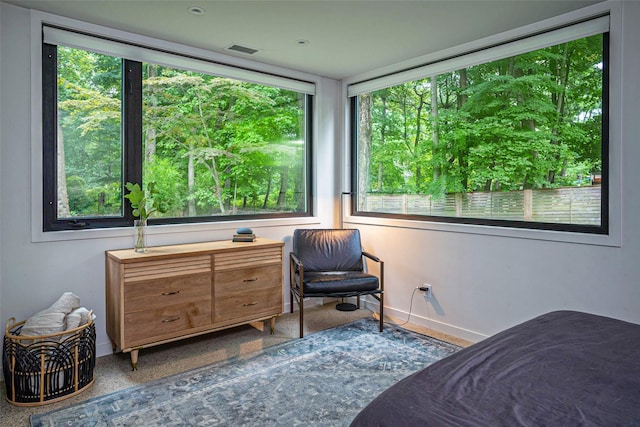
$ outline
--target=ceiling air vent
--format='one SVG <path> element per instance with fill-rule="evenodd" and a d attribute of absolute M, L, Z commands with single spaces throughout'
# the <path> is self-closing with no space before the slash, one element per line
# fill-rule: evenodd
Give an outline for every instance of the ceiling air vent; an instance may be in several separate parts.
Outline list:
<path fill-rule="evenodd" d="M 259 51 L 258 49 L 255 49 L 248 47 L 236 44 L 233 44 L 229 46 L 225 49 L 229 50 L 246 54 L 251 55 L 252 55 Z"/>

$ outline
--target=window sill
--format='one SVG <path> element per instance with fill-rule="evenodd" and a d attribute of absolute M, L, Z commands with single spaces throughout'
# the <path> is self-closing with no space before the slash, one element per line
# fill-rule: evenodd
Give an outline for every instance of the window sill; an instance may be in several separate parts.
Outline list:
<path fill-rule="evenodd" d="M 621 247 L 620 233 L 614 227 L 610 227 L 610 235 L 601 235 L 543 230 L 523 229 L 466 224 L 459 224 L 384 218 L 368 217 L 345 215 L 344 224 L 367 225 L 413 229 L 429 231 L 458 233 L 499 237 L 536 240 L 613 247 Z"/>
<path fill-rule="evenodd" d="M 258 228 L 269 227 L 302 226 L 313 224 L 317 224 L 320 222 L 317 217 L 300 217 L 298 218 L 258 219 L 243 221 L 230 221 L 201 223 L 179 224 L 161 225 L 149 226 L 147 231 L 149 236 L 210 232 L 229 230 L 229 236 L 231 236 L 233 230 L 242 227 Z M 94 229 L 44 232 L 36 227 L 32 228 L 32 243 L 38 243 L 64 241 L 97 239 L 130 237 L 133 232 L 132 227 L 125 227 Z"/>

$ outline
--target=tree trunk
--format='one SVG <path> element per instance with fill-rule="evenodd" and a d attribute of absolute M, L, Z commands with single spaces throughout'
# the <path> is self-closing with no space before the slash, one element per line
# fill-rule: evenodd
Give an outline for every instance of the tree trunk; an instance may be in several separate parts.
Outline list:
<path fill-rule="evenodd" d="M 570 57 L 567 43 L 565 43 L 562 48 L 562 57 L 560 65 L 556 65 L 556 75 L 559 82 L 560 89 L 558 95 L 551 99 L 555 101 L 556 109 L 556 122 L 552 132 L 554 138 L 551 142 L 551 144 L 558 144 L 558 129 L 564 121 L 566 92 L 570 69 Z M 556 171 L 550 170 L 547 177 L 548 181 L 553 184 L 555 181 Z M 564 165 L 560 172 L 561 176 L 563 176 L 567 173 Z"/>
<path fill-rule="evenodd" d="M 196 216 L 196 204 L 194 190 L 195 192 L 195 177 L 194 154 L 194 150 L 191 146 L 188 152 L 188 193 L 189 197 L 187 198 L 188 202 L 188 216 L 192 217 Z"/>
<path fill-rule="evenodd" d="M 369 187 L 369 166 L 372 138 L 372 118 L 371 114 L 372 104 L 372 99 L 370 94 L 363 94 L 359 96 L 358 145 L 358 162 L 357 166 L 358 174 L 358 209 L 362 211 L 366 210 L 366 200 Z"/>
<path fill-rule="evenodd" d="M 226 212 L 223 197 L 223 190 L 216 164 L 216 158 L 215 156 L 211 158 L 211 163 L 209 164 L 205 161 L 204 163 L 209 170 L 215 183 L 214 194 L 218 202 L 220 212 L 224 214 Z M 213 147 L 208 128 L 202 109 L 202 103 L 199 92 L 196 92 L 196 96 L 198 101 L 198 111 L 208 146 Z M 191 162 L 193 153 L 194 145 L 191 144 L 189 154 Z"/>
<path fill-rule="evenodd" d="M 145 131 L 146 129 L 145 138 L 145 162 L 152 162 L 156 152 L 156 142 L 157 130 L 149 124 L 149 121 L 146 121 Z M 152 84 L 148 89 L 149 95 L 148 101 L 151 105 L 152 108 L 156 108 L 158 103 L 155 95 L 156 89 Z M 148 64 L 147 69 L 148 78 L 157 77 L 157 66 L 153 64 Z"/>
<path fill-rule="evenodd" d="M 295 177 L 294 190 L 294 196 L 296 204 L 296 212 L 304 212 L 306 209 L 306 183 L 305 174 L 303 168 L 299 168 L 297 173 Z"/>
<path fill-rule="evenodd" d="M 287 166 L 282 166 L 280 176 L 281 176 L 280 183 L 280 188 L 278 196 L 277 204 L 277 208 L 281 210 L 285 207 L 286 199 L 286 193 L 288 177 L 288 173 L 289 169 Z"/>
<path fill-rule="evenodd" d="M 437 94 L 438 96 L 437 76 L 433 76 L 431 79 L 431 113 L 432 127 L 433 171 L 433 180 L 434 182 L 440 178 L 441 172 L 441 168 L 439 158 L 437 154 L 439 142 L 438 127 L 438 101 Z"/>
<path fill-rule="evenodd" d="M 381 97 L 382 105 L 382 124 L 380 131 L 380 144 L 383 148 L 386 140 L 387 118 L 387 100 L 386 96 Z M 383 161 L 378 162 L 377 183 L 376 187 L 377 191 L 381 192 L 383 188 Z"/>
<path fill-rule="evenodd" d="M 224 204 L 223 197 L 223 190 L 218 171 L 217 170 L 216 157 L 211 158 L 211 164 L 209 168 L 210 171 L 214 180 L 215 187 L 214 190 L 214 194 L 218 202 L 220 213 L 224 214 L 226 211 Z"/>
<path fill-rule="evenodd" d="M 223 194 L 225 194 L 225 190 L 227 194 L 229 194 L 231 189 L 231 167 L 227 165 L 224 172 L 224 176 L 228 177 L 224 182 L 222 193 Z M 223 202 L 226 210 L 228 211 L 232 209 L 232 201 L 233 197 L 232 196 L 228 196 L 225 198 L 223 198 Z"/>
<path fill-rule="evenodd" d="M 422 179 L 421 154 L 420 146 L 422 127 L 421 125 L 422 111 L 424 107 L 424 99 L 425 93 L 419 93 L 416 86 L 414 88 L 414 92 L 418 98 L 418 105 L 416 113 L 415 136 L 412 149 L 415 166 L 415 186 L 418 191 L 422 186 Z"/>
<path fill-rule="evenodd" d="M 469 175 L 468 170 L 469 166 L 468 162 L 469 150 L 468 141 L 464 140 L 459 143 L 460 150 L 458 154 L 459 163 L 462 171 L 461 176 L 461 185 L 464 190 L 468 190 L 469 180 Z M 467 73 L 467 69 L 459 69 L 459 78 L 460 92 L 457 98 L 457 108 L 460 113 L 467 101 L 468 97 L 464 92 L 467 88 L 468 84 Z"/>
<path fill-rule="evenodd" d="M 309 148 L 303 148 L 301 158 L 302 164 L 297 164 L 294 170 L 298 172 L 294 175 L 294 187 L 293 196 L 296 208 L 296 212 L 304 212 L 307 208 L 307 183 L 305 171 L 306 167 L 302 167 L 305 161 L 306 151 Z M 303 120 L 299 120 L 299 135 L 305 135 L 306 130 L 306 126 Z M 300 110 L 301 109 L 305 108 L 305 97 L 301 96 L 298 102 Z"/>
<path fill-rule="evenodd" d="M 515 62 L 512 57 L 510 60 L 510 69 L 513 77 L 517 79 L 525 76 L 524 72 L 522 68 L 515 66 Z M 535 131 L 535 120 L 526 120 L 522 119 L 520 125 L 521 128 L 531 131 Z M 522 187 L 525 189 L 531 188 L 531 184 L 529 182 L 529 173 L 525 170 L 522 182 Z M 516 94 L 516 99 L 519 104 L 523 105 L 528 101 L 525 97 L 522 92 Z M 531 154 L 533 158 L 537 158 L 539 154 L 535 149 Z"/>
<path fill-rule="evenodd" d="M 231 212 L 233 215 L 237 214 L 237 180 L 234 180 L 233 202 L 232 205 Z"/>
<path fill-rule="evenodd" d="M 263 210 L 267 208 L 269 198 L 272 184 L 272 178 L 270 169 L 267 171 L 268 175 L 268 179 L 266 193 L 263 202 L 262 208 Z"/>
<path fill-rule="evenodd" d="M 69 218 L 70 216 L 69 202 L 67 188 L 67 183 L 65 165 L 64 134 L 61 127 L 58 123 L 57 128 L 57 218 Z"/>

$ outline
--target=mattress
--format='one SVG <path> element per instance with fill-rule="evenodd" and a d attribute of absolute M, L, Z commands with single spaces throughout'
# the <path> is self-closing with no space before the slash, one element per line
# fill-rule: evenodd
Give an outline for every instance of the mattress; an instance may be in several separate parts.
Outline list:
<path fill-rule="evenodd" d="M 599 426 L 629 425 L 640 426 L 640 325 L 591 314 L 572 311 L 554 311 L 540 316 L 506 330 L 458 352 L 402 380 L 379 395 L 353 421 L 351 426 Z"/>

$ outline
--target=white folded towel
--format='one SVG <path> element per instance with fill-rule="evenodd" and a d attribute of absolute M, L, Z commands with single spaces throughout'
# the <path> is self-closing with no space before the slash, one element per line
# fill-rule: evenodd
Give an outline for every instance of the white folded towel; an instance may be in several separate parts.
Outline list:
<path fill-rule="evenodd" d="M 22 328 L 21 333 L 22 336 L 38 336 L 54 334 L 65 330 L 65 317 L 74 310 L 80 308 L 80 298 L 71 292 L 65 292 L 59 299 L 48 308 L 35 314 L 26 321 Z"/>

